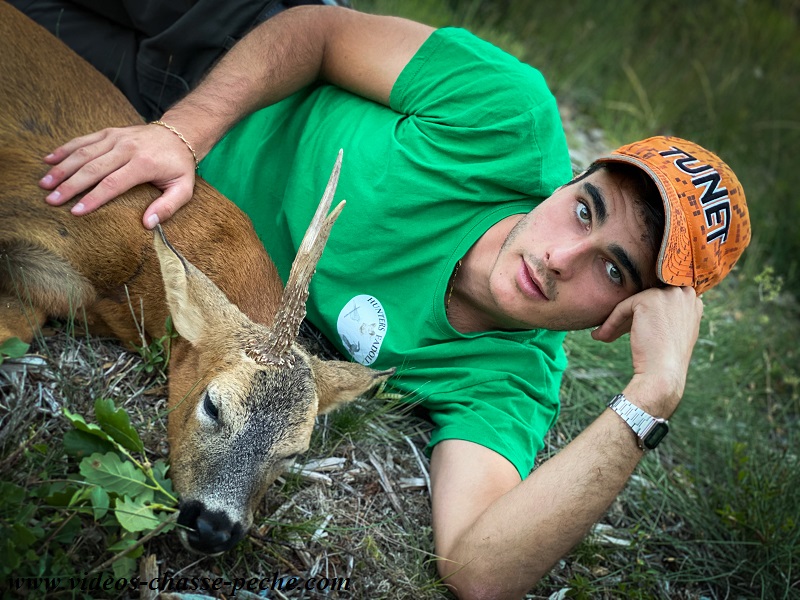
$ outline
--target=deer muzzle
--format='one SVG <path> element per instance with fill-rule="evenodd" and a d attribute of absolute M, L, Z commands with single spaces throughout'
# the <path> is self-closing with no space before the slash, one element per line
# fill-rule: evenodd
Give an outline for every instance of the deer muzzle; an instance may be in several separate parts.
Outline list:
<path fill-rule="evenodd" d="M 232 521 L 226 513 L 222 511 L 210 510 L 199 501 L 193 500 L 181 504 L 178 524 L 184 528 L 180 533 L 181 540 L 186 548 L 199 553 L 213 555 L 222 553 L 234 547 L 244 536 L 247 530 L 241 523 Z"/>

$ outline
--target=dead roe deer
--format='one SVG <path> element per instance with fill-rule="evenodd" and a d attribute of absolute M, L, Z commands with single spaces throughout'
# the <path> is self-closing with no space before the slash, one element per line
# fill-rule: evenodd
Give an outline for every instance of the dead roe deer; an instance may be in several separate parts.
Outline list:
<path fill-rule="evenodd" d="M 0 2 L 0 319 L 0 343 L 13 335 L 29 341 L 48 316 L 76 316 L 97 332 L 111 334 L 130 344 L 140 341 L 133 313 L 151 339 L 165 335 L 165 320 L 170 313 L 179 336 L 173 343 L 169 368 L 169 425 L 171 477 L 182 499 L 179 520 L 183 542 L 196 551 L 217 553 L 235 546 L 252 524 L 253 512 L 268 487 L 297 454 L 307 450 L 315 417 L 370 390 L 390 376 L 353 363 L 318 360 L 294 343 L 305 309 L 308 283 L 340 207 L 327 216 L 338 176 L 339 160 L 316 216 L 301 246 L 285 288 L 246 216 L 206 183 L 198 179 L 192 200 L 155 235 L 141 227 L 141 216 L 147 204 L 160 193 L 152 186 L 139 186 L 95 212 L 77 219 L 68 212 L 74 201 L 60 207 L 47 206 L 37 182 L 47 169 L 40 158 L 69 139 L 100 129 L 143 122 L 119 91 L 70 49 L 6 3 Z"/>

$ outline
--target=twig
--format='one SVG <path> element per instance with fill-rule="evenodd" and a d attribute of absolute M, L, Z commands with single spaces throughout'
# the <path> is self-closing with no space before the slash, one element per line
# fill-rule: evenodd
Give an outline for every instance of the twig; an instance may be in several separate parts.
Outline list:
<path fill-rule="evenodd" d="M 0 472 L 4 471 L 8 467 L 12 466 L 21 453 L 22 454 L 41 433 L 42 429 L 38 429 L 15 450 L 0 462 Z"/>
<path fill-rule="evenodd" d="M 319 541 L 326 533 L 325 529 L 331 520 L 333 516 L 332 514 L 328 514 L 321 525 L 315 531 L 310 540 L 311 544 L 312 543 Z"/>
<path fill-rule="evenodd" d="M 288 597 L 285 595 L 280 591 L 276 589 L 273 589 L 274 594 L 280 599 L 283 600 L 288 600 Z"/>
<path fill-rule="evenodd" d="M 315 471 L 308 471 L 304 469 L 297 469 L 295 470 L 291 470 L 290 472 L 302 478 L 315 483 L 320 483 L 327 486 L 331 486 L 333 484 L 333 480 L 328 476 L 322 473 Z"/>
<path fill-rule="evenodd" d="M 176 521 L 178 517 L 178 513 L 176 512 L 171 515 L 154 529 L 150 532 L 141 538 L 134 544 L 115 555 L 98 566 L 89 571 L 88 575 L 100 572 L 112 564 L 120 558 L 126 555 L 135 549 L 141 546 L 159 533 L 170 524 Z"/>
<path fill-rule="evenodd" d="M 51 533 L 43 543 L 40 549 L 43 555 L 46 554 L 47 549 L 49 545 L 53 538 L 57 536 L 66 525 L 76 516 L 77 512 L 73 512 Z"/>
<path fill-rule="evenodd" d="M 419 450 L 409 437 L 404 435 L 403 438 L 411 448 L 413 452 L 424 478 L 429 497 L 431 496 L 431 485 L 429 473 L 425 463 L 424 459 Z"/>
<path fill-rule="evenodd" d="M 369 457 L 370 461 L 373 465 L 378 473 L 380 482 L 387 494 L 390 502 L 399 515 L 404 515 L 402 507 L 390 481 L 378 459 L 372 452 L 369 452 Z"/>
<path fill-rule="evenodd" d="M 288 470 L 295 470 L 321 472 L 325 472 L 338 471 L 342 469 L 347 460 L 345 457 L 328 457 L 326 458 L 316 459 L 307 462 L 301 466 L 295 465 Z"/>
<path fill-rule="evenodd" d="M 158 578 L 158 569 L 156 563 L 156 554 L 148 554 L 140 563 L 140 575 L 141 581 L 151 581 Z M 157 600 L 158 592 L 149 588 L 148 586 L 140 587 L 140 600 Z"/>

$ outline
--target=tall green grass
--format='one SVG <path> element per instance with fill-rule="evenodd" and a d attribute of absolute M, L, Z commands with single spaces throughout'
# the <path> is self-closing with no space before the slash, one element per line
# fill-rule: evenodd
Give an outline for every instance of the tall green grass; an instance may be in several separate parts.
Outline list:
<path fill-rule="evenodd" d="M 682 404 L 671 420 L 672 432 L 657 454 L 646 456 L 638 470 L 648 483 L 632 482 L 621 497 L 619 509 L 608 518 L 636 544 L 626 551 L 601 553 L 603 565 L 616 568 L 620 583 L 604 578 L 592 582 L 594 593 L 608 593 L 637 575 L 634 557 L 644 558 L 652 574 L 639 583 L 647 593 L 642 597 L 673 597 L 667 592 L 655 593 L 667 583 L 675 594 L 691 592 L 712 597 L 800 598 L 800 442 L 797 431 L 800 424 L 800 372 L 796 339 L 800 333 L 797 304 L 789 294 L 769 294 L 763 277 L 744 268 L 705 296 L 705 313 Z M 604 348 L 584 332 L 569 335 L 567 342 L 572 366 L 565 379 L 562 401 L 567 405 L 560 426 L 569 440 L 602 410 L 603 402 L 626 383 L 631 369 L 627 339 Z"/>

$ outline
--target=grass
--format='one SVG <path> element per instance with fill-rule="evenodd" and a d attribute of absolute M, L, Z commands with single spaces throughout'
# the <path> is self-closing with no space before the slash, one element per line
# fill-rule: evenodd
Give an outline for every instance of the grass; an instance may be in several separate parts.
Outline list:
<path fill-rule="evenodd" d="M 425 482 L 428 461 L 419 459 L 427 439 L 424 424 L 398 410 L 390 410 L 396 399 L 362 401 L 320 419 L 310 451 L 299 460 L 300 469 L 286 474 L 270 489 L 252 534 L 238 548 L 219 557 L 201 557 L 187 554 L 173 533 L 150 538 L 143 548 L 158 558 L 159 574 L 174 578 L 208 577 L 229 580 L 257 577 L 272 584 L 274 578 L 347 579 L 350 587 L 333 596 L 359 598 L 401 597 L 428 598 L 442 597 L 442 588 L 432 576 L 429 500 Z M 112 525 L 113 508 L 105 519 L 97 519 L 74 499 L 83 486 L 77 459 L 64 458 L 65 432 L 71 429 L 60 411 L 64 406 L 93 422 L 91 405 L 97 397 L 110 398 L 124 406 L 144 441 L 146 459 L 152 462 L 167 455 L 165 411 L 166 392 L 161 371 L 146 368 L 148 356 L 134 355 L 112 341 L 81 337 L 59 330 L 54 336 L 35 341 L 32 351 L 43 359 L 31 365 L 10 357 L 0 367 L 0 422 L 3 432 L 0 454 L 0 531 L 0 563 L 3 569 L 0 587 L 15 588 L 17 577 L 74 577 L 88 588 L 74 593 L 63 590 L 59 597 L 129 597 L 88 589 L 99 565 L 106 577 L 131 577 L 131 563 L 118 554 L 132 538 Z M 307 328 L 305 343 L 319 354 L 328 352 Z M 323 596 L 285 589 L 276 599 Z M 46 596 L 41 589 L 28 593 L 33 598 Z M 134 554 L 134 564 L 146 554 Z M 9 428 L 13 415 L 22 415 Z M 219 591 L 231 594 L 231 585 Z"/>
<path fill-rule="evenodd" d="M 529 594 L 529 598 L 743 598 L 800 599 L 800 476 L 798 430 L 800 415 L 800 310 L 796 301 L 797 203 L 792 194 L 800 172 L 788 165 L 797 155 L 798 25 L 781 17 L 789 4 L 741 2 L 646 4 L 622 0 L 611 8 L 588 2 L 563 3 L 506 1 L 360 0 L 358 8 L 413 17 L 436 26 L 463 25 L 541 67 L 572 117 L 571 142 L 582 143 L 581 130 L 601 126 L 608 146 L 656 132 L 683 135 L 716 147 L 741 175 L 753 210 L 755 239 L 746 259 L 720 287 L 704 295 L 706 310 L 683 401 L 671 421 L 672 433 L 656 452 L 649 454 L 598 527 Z M 395 402 L 363 401 L 320 420 L 304 470 L 286 475 L 270 490 L 251 537 L 222 557 L 187 556 L 172 533 L 149 539 L 142 554 L 156 556 L 160 573 L 175 577 L 345 577 L 352 586 L 339 597 L 436 599 L 449 597 L 434 573 L 425 462 L 419 452 L 428 439 L 422 422 L 390 408 Z M 146 361 L 109 341 L 73 336 L 69 324 L 52 337 L 37 340 L 32 349 L 39 357 L 14 358 L 6 352 L 0 372 L 0 566 L 9 567 L 12 551 L 20 556 L 14 575 L 82 575 L 112 558 L 112 532 L 72 505 L 64 490 L 77 478 L 78 462 L 65 460 L 62 441 L 68 426 L 61 407 L 89 416 L 94 398 L 110 398 L 126 408 L 151 460 L 166 456 L 163 373 L 167 339 L 145 348 Z M 570 365 L 562 387 L 563 412 L 540 460 L 554 454 L 587 425 L 630 378 L 629 349 L 625 339 L 609 345 L 593 342 L 585 331 L 567 336 Z M 317 597 L 293 589 L 269 597 Z M 107 594 L 87 591 L 83 597 L 103 597 Z"/>
<path fill-rule="evenodd" d="M 769 276 L 742 269 L 705 297 L 706 311 L 683 403 L 672 420 L 673 431 L 663 445 L 645 458 L 630 484 L 596 529 L 531 592 L 529 598 L 547 598 L 560 593 L 569 598 L 799 598 L 798 485 L 797 431 L 800 397 L 796 343 L 800 309 L 790 293 L 770 291 Z M 157 557 L 160 573 L 179 581 L 181 577 L 348 578 L 352 589 L 339 597 L 436 599 L 449 597 L 434 575 L 428 493 L 423 482 L 428 463 L 418 456 L 427 439 L 423 424 L 380 401 L 359 402 L 319 421 L 305 471 L 287 474 L 270 490 L 253 533 L 239 547 L 223 556 L 201 558 L 185 554 L 173 533 L 149 539 L 144 551 Z M 0 480 L 24 488 L 25 496 L 2 495 L 0 522 L 6 529 L 3 538 L 19 547 L 30 541 L 14 575 L 87 576 L 87 572 L 114 557 L 112 532 L 70 504 L 62 483 L 77 480 L 77 461 L 64 461 L 62 447 L 66 425 L 60 406 L 88 415 L 95 396 L 109 397 L 124 405 L 145 443 L 146 455 L 152 460 L 166 455 L 163 374 L 146 372 L 142 357 L 127 352 L 115 343 L 61 333 L 34 344 L 49 366 L 33 365 L 20 372 L 18 359 L 8 359 L 0 368 L 0 390 L 5 410 L 0 409 L 4 433 Z M 560 449 L 601 411 L 605 400 L 626 382 L 631 364 L 625 339 L 609 345 L 593 342 L 586 332 L 576 332 L 566 339 L 571 365 L 563 384 L 564 409 L 558 425 L 549 435 L 542 461 Z M 302 598 L 302 592 L 284 590 L 283 597 Z M 319 353 L 319 341 L 307 336 L 307 342 Z M 11 415 L 21 416 L 7 436 Z M 329 468 L 316 461 L 334 458 Z M 90 591 L 84 597 L 106 597 Z"/>
<path fill-rule="evenodd" d="M 800 598 L 800 532 L 797 521 L 800 508 L 797 429 L 800 407 L 798 390 L 796 337 L 800 332 L 797 303 L 786 293 L 768 301 L 759 299 L 757 277 L 741 271 L 705 297 L 706 311 L 683 402 L 671 421 L 672 431 L 666 444 L 643 461 L 634 479 L 605 519 L 619 538 L 636 540 L 626 552 L 606 551 L 602 563 L 610 574 L 592 582 L 596 596 L 613 597 L 625 587 L 624 597 Z M 591 378 L 576 368 L 565 377 L 565 402 L 570 406 L 561 422 L 568 438 L 580 431 L 602 407 L 602 402 L 624 383 L 629 365 L 625 341 L 600 349 L 586 334 L 576 333 L 567 338 L 573 365 L 590 363 L 602 371 Z M 643 595 L 629 596 L 633 582 Z M 648 569 L 639 568 L 641 559 Z"/>

